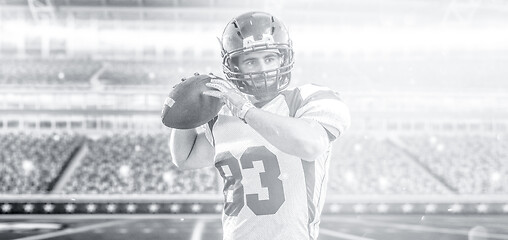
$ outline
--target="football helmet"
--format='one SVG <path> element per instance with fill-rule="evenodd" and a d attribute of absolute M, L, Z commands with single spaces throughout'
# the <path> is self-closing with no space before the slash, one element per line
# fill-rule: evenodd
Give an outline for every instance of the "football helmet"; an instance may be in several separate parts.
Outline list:
<path fill-rule="evenodd" d="M 270 14 L 262 12 L 248 12 L 232 19 L 225 28 L 221 39 L 219 39 L 222 49 L 221 54 L 223 59 L 222 63 L 224 72 L 226 79 L 236 85 L 241 92 L 258 97 L 269 96 L 273 96 L 288 87 L 291 79 L 291 72 L 294 63 L 292 43 L 287 30 L 283 23 Z M 241 72 L 238 66 L 238 56 L 246 53 L 267 50 L 279 53 L 280 61 L 280 66 L 275 69 L 264 71 L 245 73 Z"/>

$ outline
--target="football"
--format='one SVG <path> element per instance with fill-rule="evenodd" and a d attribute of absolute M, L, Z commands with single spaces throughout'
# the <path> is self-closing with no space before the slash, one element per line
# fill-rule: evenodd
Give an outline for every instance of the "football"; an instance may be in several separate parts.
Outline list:
<path fill-rule="evenodd" d="M 216 116 L 220 110 L 223 104 L 220 99 L 208 96 L 202 94 L 202 91 L 213 90 L 205 85 L 205 84 L 210 82 L 212 77 L 208 75 L 195 75 L 186 79 L 176 85 L 165 100 L 162 112 L 162 121 L 165 126 L 178 129 L 191 129 L 204 124 Z"/>

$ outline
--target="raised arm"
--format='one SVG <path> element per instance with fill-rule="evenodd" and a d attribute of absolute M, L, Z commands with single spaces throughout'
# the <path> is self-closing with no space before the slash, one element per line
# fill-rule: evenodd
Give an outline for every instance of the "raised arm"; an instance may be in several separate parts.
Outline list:
<path fill-rule="evenodd" d="M 215 152 L 214 147 L 210 144 L 205 135 L 205 131 L 200 128 L 187 130 L 172 129 L 169 141 L 169 145 L 172 161 L 178 168 L 184 170 L 191 169 L 195 169 L 213 166 L 214 164 L 214 154 Z"/>
<path fill-rule="evenodd" d="M 255 130 L 269 142 L 280 150 L 288 154 L 296 156 L 304 160 L 310 160 L 314 159 L 325 152 L 329 145 L 329 139 L 325 129 L 316 121 L 307 119 L 302 119 L 277 115 L 257 108 L 253 108 L 248 111 L 245 117 L 246 122 Z"/>

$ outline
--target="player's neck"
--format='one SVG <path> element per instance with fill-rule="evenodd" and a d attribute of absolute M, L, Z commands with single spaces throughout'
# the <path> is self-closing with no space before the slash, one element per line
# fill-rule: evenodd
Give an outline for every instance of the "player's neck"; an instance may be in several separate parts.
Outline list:
<path fill-rule="evenodd" d="M 271 96 L 255 97 L 251 97 L 251 99 L 250 99 L 254 106 L 258 107 L 256 108 L 261 108 L 275 98 L 278 94 L 276 95 Z"/>

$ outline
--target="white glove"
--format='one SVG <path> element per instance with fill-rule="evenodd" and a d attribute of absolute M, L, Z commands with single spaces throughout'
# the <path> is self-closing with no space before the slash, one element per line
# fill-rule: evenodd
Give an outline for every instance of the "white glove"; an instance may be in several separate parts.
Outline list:
<path fill-rule="evenodd" d="M 211 82 L 206 84 L 207 87 L 218 89 L 216 90 L 203 91 L 203 94 L 209 96 L 218 98 L 222 100 L 231 111 L 233 115 L 239 118 L 245 122 L 245 116 L 247 112 L 251 109 L 255 107 L 242 92 L 240 92 L 236 86 L 230 82 L 213 75 L 209 75 L 212 77 Z"/>

